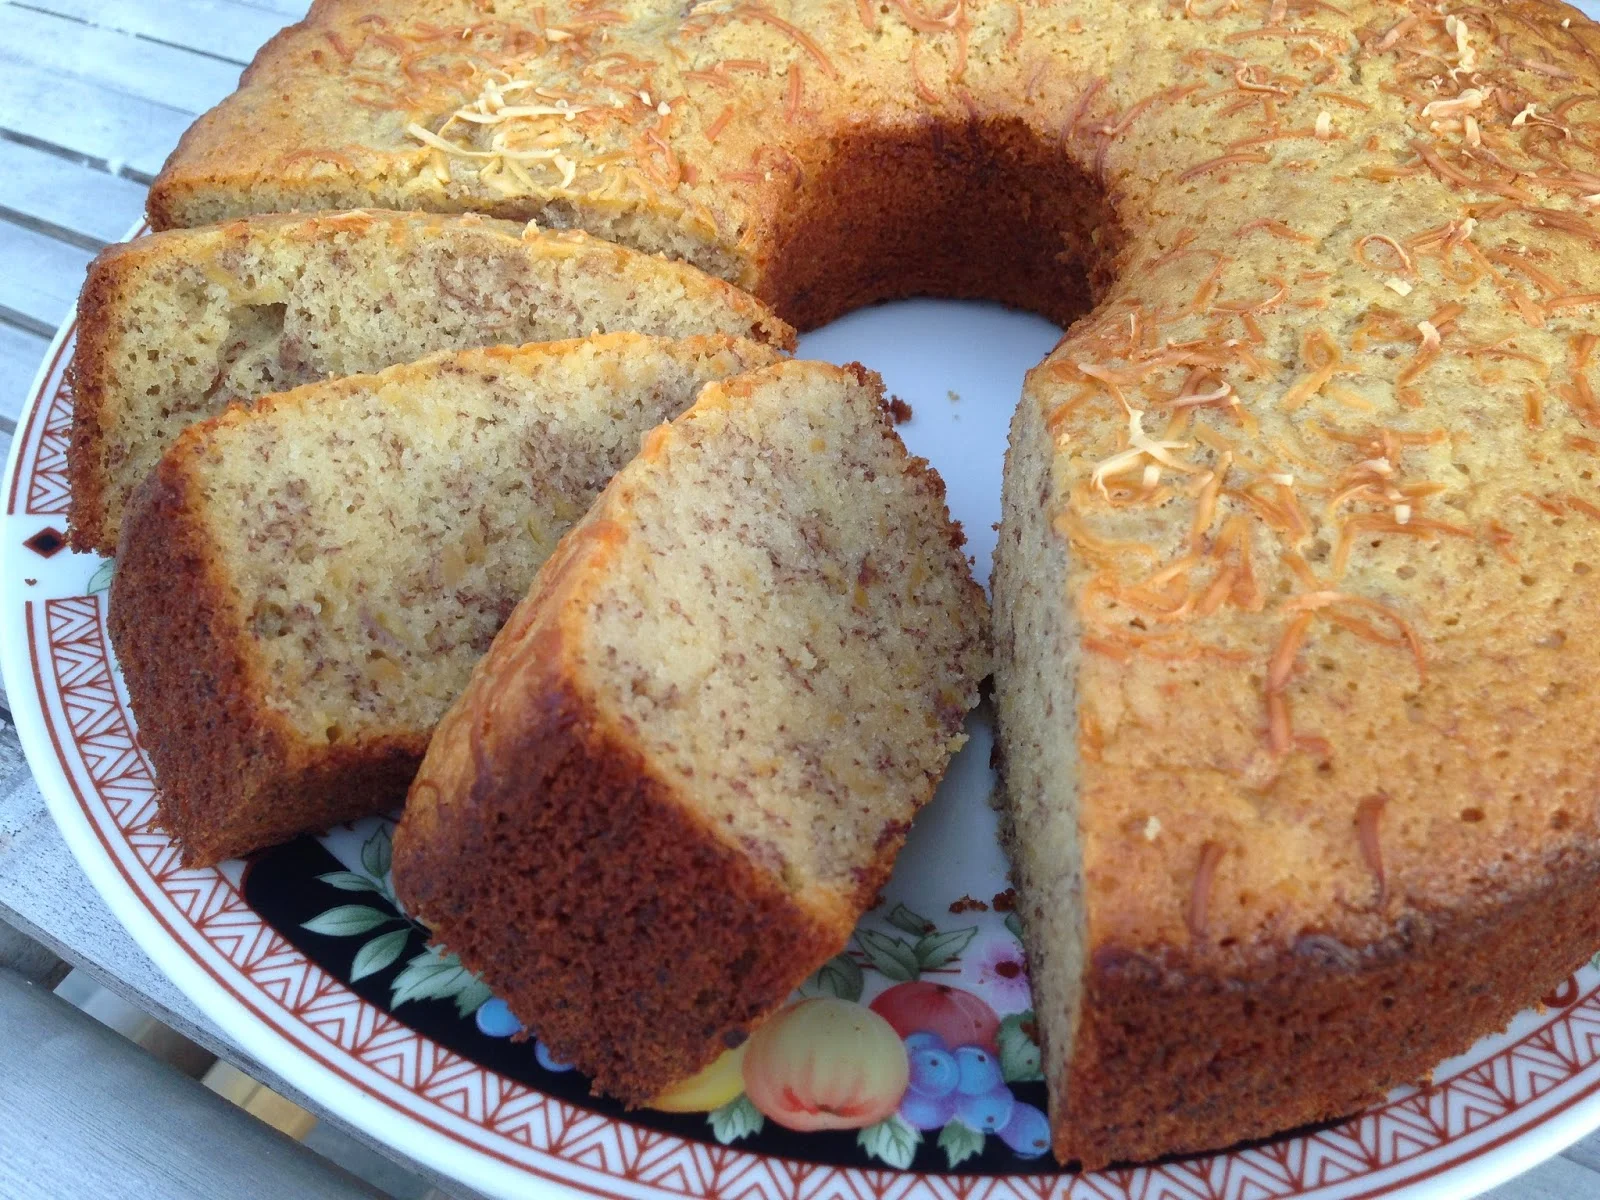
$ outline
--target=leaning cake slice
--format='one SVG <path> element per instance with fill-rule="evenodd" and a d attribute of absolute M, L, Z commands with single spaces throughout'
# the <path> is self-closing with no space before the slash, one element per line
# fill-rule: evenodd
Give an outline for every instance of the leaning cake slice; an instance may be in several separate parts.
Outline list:
<path fill-rule="evenodd" d="M 192 862 L 210 863 L 399 804 L 439 719 L 552 549 L 653 426 L 685 409 L 705 383 L 775 361 L 775 350 L 719 335 L 677 341 L 613 333 L 581 341 L 444 353 L 381 373 L 310 385 L 187 429 L 132 499 L 111 594 L 110 630 L 158 783 L 161 820 Z"/>
<path fill-rule="evenodd" d="M 394 876 L 399 895 L 553 1050 L 587 1071 L 600 1091 L 641 1103 L 740 1041 L 814 969 L 840 948 L 886 878 L 909 825 L 963 739 L 962 726 L 988 668 L 986 601 L 971 576 L 936 473 L 906 452 L 883 405 L 880 380 L 862 369 L 791 361 L 709 386 L 691 410 L 653 435 L 551 557 L 434 736 L 395 840 Z"/>
<path fill-rule="evenodd" d="M 92 263 L 80 302 L 79 340 L 72 369 L 75 402 L 69 457 L 72 485 L 69 533 L 75 549 L 113 553 L 126 499 L 184 427 L 239 402 L 335 376 L 374 371 L 440 350 L 536 342 L 625 330 L 674 338 L 719 332 L 791 349 L 794 332 L 752 297 L 685 264 L 644 254 L 578 233 L 543 233 L 501 220 L 388 212 L 268 216 L 161 234 L 112 247 Z"/>

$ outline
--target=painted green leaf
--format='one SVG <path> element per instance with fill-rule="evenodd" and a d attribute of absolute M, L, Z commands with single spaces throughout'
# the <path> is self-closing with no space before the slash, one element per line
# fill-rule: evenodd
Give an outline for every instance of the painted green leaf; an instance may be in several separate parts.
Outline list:
<path fill-rule="evenodd" d="M 362 865 L 369 875 L 378 880 L 387 879 L 392 859 L 392 853 L 389 828 L 385 825 L 381 825 L 363 845 L 361 851 Z"/>
<path fill-rule="evenodd" d="M 380 935 L 366 942 L 355 955 L 350 976 L 351 983 L 387 968 L 397 959 L 405 947 L 410 934 L 410 928 L 401 928 Z"/>
<path fill-rule="evenodd" d="M 921 1140 L 921 1134 L 896 1114 L 892 1114 L 881 1122 L 863 1129 L 858 1134 L 858 1143 L 869 1156 L 875 1157 L 896 1168 L 904 1169 L 910 1166 L 915 1156 L 916 1148 Z"/>
<path fill-rule="evenodd" d="M 366 891 L 375 892 L 379 891 L 377 884 L 365 875 L 350 871 L 338 871 L 317 875 L 318 879 L 340 890 L 349 891 Z"/>
<path fill-rule="evenodd" d="M 859 1002 L 864 988 L 864 976 L 860 966 L 847 954 L 843 953 L 832 958 L 818 970 L 811 981 L 813 991 L 820 994 L 833 996 L 853 1002 Z"/>
<path fill-rule="evenodd" d="M 743 1093 L 707 1115 L 715 1137 L 721 1144 L 728 1144 L 760 1132 L 766 1119 Z"/>
<path fill-rule="evenodd" d="M 949 1166 L 953 1169 L 968 1159 L 982 1153 L 986 1136 L 958 1119 L 952 1119 L 942 1128 L 937 1144 L 945 1152 Z"/>
<path fill-rule="evenodd" d="M 930 970 L 942 967 L 957 959 L 978 932 L 977 925 L 969 928 L 924 936 L 912 948 L 921 970 Z"/>
<path fill-rule="evenodd" d="M 384 924 L 399 919 L 393 915 L 369 906 L 352 904 L 339 906 L 326 910 L 301 926 L 308 931 L 328 936 L 351 936 L 367 932 Z"/>
<path fill-rule="evenodd" d="M 1007 913 L 1004 921 L 1005 927 L 1016 938 L 1021 941 L 1023 937 L 1022 925 L 1019 917 L 1015 911 Z"/>
<path fill-rule="evenodd" d="M 112 582 L 116 560 L 108 560 L 101 563 L 91 576 L 86 587 L 86 595 L 94 595 L 108 591 Z"/>
<path fill-rule="evenodd" d="M 920 937 L 932 931 L 935 927 L 933 923 L 902 904 L 897 903 L 888 918 L 889 922 L 905 932 L 915 937 Z"/>
<path fill-rule="evenodd" d="M 1042 1055 L 1033 1035 L 1035 1028 L 1035 1013 L 1030 1010 L 1023 1013 L 1007 1016 L 1001 1023 L 998 1033 L 998 1042 L 1002 1075 L 1007 1083 L 1029 1081 L 1042 1079 Z"/>
<path fill-rule="evenodd" d="M 469 977 L 469 983 L 456 994 L 455 1001 L 458 1015 L 464 1018 L 472 1014 L 492 997 L 492 991 L 482 979 L 474 975 Z"/>
<path fill-rule="evenodd" d="M 479 981 L 464 968 L 454 954 L 446 954 L 435 948 L 430 948 L 413 957 L 392 983 L 391 1007 L 396 1008 L 405 1003 L 416 1000 L 455 998 Z"/>
<path fill-rule="evenodd" d="M 888 978 L 898 982 L 916 981 L 920 972 L 918 961 L 911 947 L 903 941 L 872 930 L 858 930 L 857 941 L 876 969 Z"/>

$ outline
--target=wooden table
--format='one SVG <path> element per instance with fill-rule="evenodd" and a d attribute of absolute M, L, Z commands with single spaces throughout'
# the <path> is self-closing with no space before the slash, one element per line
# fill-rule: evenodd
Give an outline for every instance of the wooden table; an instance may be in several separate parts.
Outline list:
<path fill-rule="evenodd" d="M 240 70 L 267 37 L 304 12 L 303 0 L 30 0 L 26 4 L 0 3 L 0 451 L 8 448 L 19 411 L 49 339 L 67 312 L 94 252 L 123 235 L 141 215 L 146 187 L 189 122 L 235 87 Z M 47 813 L 20 754 L 8 710 L 0 707 L 0 918 L 164 1023 L 315 1112 L 319 1107 L 242 1053 L 156 969 L 116 922 L 75 864 Z M 193 1149 L 193 1117 L 174 1125 L 171 1107 L 144 1107 L 129 1096 L 122 1122 L 94 1133 L 147 1148 L 142 1174 L 136 1160 L 116 1178 L 116 1193 L 140 1198 L 179 1194 L 162 1147 Z M 1594 1135 L 1491 1194 L 1497 1200 L 1600 1197 L 1600 1135 Z M 204 1122 L 204 1135 L 218 1144 L 212 1193 L 232 1194 L 240 1180 L 238 1155 L 257 1154 L 249 1163 L 273 1162 L 278 1182 L 306 1194 L 363 1194 L 340 1179 L 317 1186 L 278 1150 L 252 1149 L 226 1121 Z M 103 1194 L 105 1183 L 89 1148 L 63 1144 L 49 1179 L 38 1179 L 38 1195 Z M 0 1156 L 6 1155 L 6 1113 L 61 1110 L 60 1095 L 18 1095 L 16 1079 L 0 1072 Z M 71 1090 L 74 1080 L 37 1077 L 27 1087 Z M 0 1028 L 0 1039 L 24 1036 L 9 1026 Z M 13 1195 L 0 1168 L 0 1194 Z"/>

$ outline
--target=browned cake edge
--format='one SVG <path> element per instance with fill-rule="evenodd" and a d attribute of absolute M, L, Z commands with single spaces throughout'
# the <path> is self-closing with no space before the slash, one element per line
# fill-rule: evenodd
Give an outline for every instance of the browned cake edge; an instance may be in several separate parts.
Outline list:
<path fill-rule="evenodd" d="M 116 551 L 117 528 L 108 526 L 104 491 L 108 473 L 105 461 L 106 441 L 103 417 L 108 381 L 112 377 L 111 347 L 114 340 L 113 315 L 118 305 L 123 275 L 116 265 L 122 255 L 103 253 L 90 263 L 77 307 L 77 341 L 65 375 L 73 396 L 73 417 L 67 458 L 69 479 L 68 544 L 75 550 L 110 555 Z"/>
<path fill-rule="evenodd" d="M 192 502 L 183 448 L 195 440 L 186 435 L 134 494 L 124 521 L 122 547 L 110 595 L 109 631 L 140 726 L 139 738 L 155 769 L 161 825 L 180 843 L 187 863 L 206 866 L 304 833 L 398 805 L 426 747 L 426 737 L 359 739 L 309 752 L 282 720 L 259 703 L 266 689 L 230 591 L 218 574 L 218 554 Z"/>
<path fill-rule="evenodd" d="M 854 915 L 842 910 L 827 920 L 799 905 L 782 884 L 718 838 L 685 806 L 625 735 L 610 726 L 568 661 L 559 619 L 575 575 L 604 570 L 606 525 L 589 520 L 568 535 L 498 639 L 464 695 L 440 723 L 394 840 L 393 880 L 398 896 L 469 969 L 480 973 L 556 1056 L 581 1068 L 598 1090 L 632 1104 L 642 1104 L 739 1043 L 819 965 L 844 947 Z M 450 819 L 439 821 L 436 800 L 452 796 Z M 899 839 L 880 856 L 885 874 Z"/>
<path fill-rule="evenodd" d="M 211 109 L 188 126 L 165 161 L 146 197 L 146 217 L 152 229 L 159 232 L 189 224 L 181 219 L 180 212 L 185 202 L 190 198 L 198 183 L 206 181 L 205 175 L 187 185 L 174 181 L 173 172 L 176 165 L 195 158 L 205 139 Z M 269 68 L 278 56 L 287 50 L 303 26 L 311 23 L 318 17 L 323 6 L 320 0 L 314 0 L 303 21 L 286 25 L 262 44 L 240 75 L 237 91 L 248 87 L 259 73 Z"/>
<path fill-rule="evenodd" d="M 1380 1100 L 1388 1088 L 1423 1081 L 1439 1063 L 1504 1026 L 1508 1014 L 1539 1003 L 1600 945 L 1600 909 L 1594 904 L 1600 864 L 1575 850 L 1552 857 L 1526 889 L 1509 896 L 1488 881 L 1476 907 L 1406 917 L 1392 938 L 1358 948 L 1314 933 L 1232 975 L 1205 965 L 1102 948 L 1087 966 L 1081 1022 L 1071 1056 L 1063 1112 L 1056 1116 L 1054 1152 L 1062 1162 L 1079 1161 L 1085 1169 L 1213 1148 L 1343 1116 Z M 1193 1092 L 1174 1083 L 1194 1081 Z"/>

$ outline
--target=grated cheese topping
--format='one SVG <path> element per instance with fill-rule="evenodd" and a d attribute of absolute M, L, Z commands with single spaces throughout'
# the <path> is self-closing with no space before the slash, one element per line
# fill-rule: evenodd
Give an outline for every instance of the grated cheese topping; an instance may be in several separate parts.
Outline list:
<path fill-rule="evenodd" d="M 1481 108 L 1493 92 L 1494 88 L 1482 89 L 1473 87 L 1465 89 L 1453 98 L 1430 101 L 1422 108 L 1422 117 L 1427 118 L 1436 115 L 1440 117 L 1456 117 Z"/>
<path fill-rule="evenodd" d="M 1171 451 L 1189 449 L 1189 443 L 1151 439 L 1143 430 L 1144 411 L 1130 408 L 1127 413 L 1128 425 L 1126 433 L 1128 447 L 1100 463 L 1092 472 L 1091 482 L 1106 498 L 1110 498 L 1107 481 L 1144 464 L 1146 456 L 1153 460 L 1144 474 L 1145 479 L 1149 480 L 1148 469 L 1156 470 L 1155 480 L 1159 481 L 1159 470 L 1162 465 L 1183 473 L 1198 473 L 1198 468 L 1173 457 Z"/>
<path fill-rule="evenodd" d="M 1465 20 L 1450 14 L 1446 19 L 1446 31 L 1455 40 L 1457 55 L 1457 66 L 1453 68 L 1451 74 L 1470 72 L 1476 69 L 1476 52 L 1470 42 L 1470 31 Z"/>

